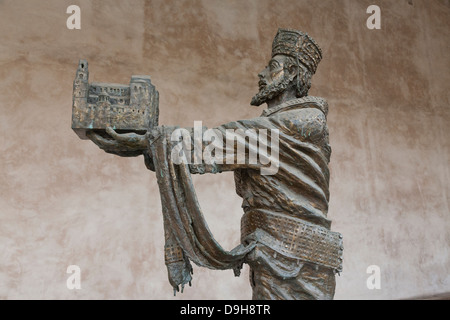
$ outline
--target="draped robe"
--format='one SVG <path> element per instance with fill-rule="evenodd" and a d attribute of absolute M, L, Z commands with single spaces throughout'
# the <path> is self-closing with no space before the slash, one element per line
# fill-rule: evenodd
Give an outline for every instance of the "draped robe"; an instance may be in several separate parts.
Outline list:
<path fill-rule="evenodd" d="M 149 142 L 152 161 L 160 189 L 166 240 L 166 262 L 169 272 L 169 280 L 174 287 L 190 282 L 191 261 L 197 265 L 219 270 L 233 269 L 237 276 L 244 262 L 256 261 L 256 257 L 250 258 L 257 248 L 268 248 L 264 255 L 264 260 L 273 274 L 282 278 L 298 275 L 302 256 L 282 248 L 280 235 L 286 239 L 283 228 L 277 226 L 277 219 L 287 219 L 295 225 L 296 222 L 329 230 L 332 222 L 327 218 L 329 195 L 329 171 L 328 167 L 331 151 L 329 144 L 326 120 L 328 105 L 324 99 L 313 97 L 306 97 L 286 102 L 278 106 L 265 110 L 261 116 L 253 119 L 234 121 L 212 129 L 225 141 L 227 130 L 277 130 L 279 134 L 278 172 L 271 175 L 260 174 L 264 165 L 260 163 L 230 163 L 225 160 L 211 164 L 174 163 L 171 154 L 175 142 L 171 140 L 171 135 L 177 127 L 157 127 Z M 244 222 L 241 228 L 246 229 L 241 236 L 241 244 L 231 251 L 225 251 L 215 240 L 208 227 L 200 208 L 191 179 L 191 174 L 219 173 L 225 171 L 235 171 L 236 193 L 243 199 L 242 205 L 244 217 L 262 216 L 265 226 L 254 226 L 250 229 Z M 240 150 L 250 151 L 253 147 L 248 140 L 239 140 L 233 146 L 236 153 Z M 333 271 L 341 271 L 334 264 Z M 325 262 L 322 267 L 332 267 Z M 283 264 L 279 261 L 290 261 Z"/>

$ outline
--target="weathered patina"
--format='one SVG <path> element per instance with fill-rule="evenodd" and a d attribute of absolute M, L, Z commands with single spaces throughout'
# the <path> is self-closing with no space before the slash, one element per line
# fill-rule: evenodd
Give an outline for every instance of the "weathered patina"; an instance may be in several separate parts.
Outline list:
<path fill-rule="evenodd" d="M 322 57 L 322 50 L 308 34 L 293 29 L 279 29 L 273 42 L 271 59 L 259 75 L 259 90 L 250 103 L 256 107 L 266 103 L 268 107 L 258 118 L 234 121 L 211 129 L 202 128 L 215 137 L 213 161 L 175 161 L 173 150 L 180 146 L 180 141 L 173 139 L 175 133 L 184 130 L 184 159 L 196 158 L 195 152 L 205 153 L 210 146 L 196 134 L 196 128 L 182 128 L 158 125 L 157 92 L 146 77 L 133 78 L 129 86 L 98 84 L 87 85 L 87 62 L 79 62 L 86 70 L 80 67 L 74 85 L 74 130 L 84 139 L 84 134 L 106 152 L 122 156 L 144 156 L 147 168 L 155 172 L 159 187 L 163 212 L 165 236 L 165 260 L 169 275 L 169 280 L 175 291 L 192 281 L 192 261 L 197 265 L 219 270 L 233 269 L 238 276 L 244 262 L 250 266 L 250 279 L 254 299 L 332 299 L 335 291 L 335 274 L 342 271 L 342 235 L 330 230 L 331 222 L 327 217 L 329 197 L 329 164 L 331 153 L 327 125 L 328 105 L 325 99 L 308 96 L 312 78 Z M 207 225 L 196 197 L 190 174 L 218 173 L 234 170 L 237 194 L 242 198 L 241 243 L 234 250 L 226 251 L 216 242 Z M 258 153 L 257 161 L 235 161 L 241 153 L 249 155 L 256 149 L 260 151 L 261 139 L 252 144 L 251 133 L 270 133 L 265 141 L 272 154 L 265 159 Z M 227 135 L 230 131 L 243 133 L 230 148 L 227 144 Z M 142 83 L 142 90 L 134 91 L 141 96 L 133 96 L 134 79 Z M 116 112 L 122 108 L 126 114 L 134 112 L 129 121 Z M 276 170 L 268 170 L 268 160 L 276 160 Z M 79 112 L 81 106 L 90 112 L 94 103 L 96 114 Z M 230 152 L 235 156 L 230 162 Z"/>

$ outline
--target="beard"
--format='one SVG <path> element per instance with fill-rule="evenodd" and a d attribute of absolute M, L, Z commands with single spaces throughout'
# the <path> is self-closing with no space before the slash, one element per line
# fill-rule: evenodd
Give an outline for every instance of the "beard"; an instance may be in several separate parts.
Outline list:
<path fill-rule="evenodd" d="M 250 104 L 254 106 L 259 106 L 275 98 L 279 95 L 284 92 L 289 85 L 291 81 L 289 79 L 288 75 L 285 73 L 282 78 L 261 89 L 252 99 Z"/>

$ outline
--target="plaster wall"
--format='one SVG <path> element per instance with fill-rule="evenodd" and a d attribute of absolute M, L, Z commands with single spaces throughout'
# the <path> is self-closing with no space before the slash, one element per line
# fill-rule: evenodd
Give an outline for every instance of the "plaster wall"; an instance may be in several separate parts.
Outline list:
<path fill-rule="evenodd" d="M 247 267 L 239 279 L 230 271 L 215 271 L 194 267 L 193 287 L 174 297 L 167 279 L 163 256 L 163 233 L 160 199 L 154 174 L 145 168 L 143 158 L 121 158 L 106 154 L 89 141 L 81 141 L 70 128 L 73 79 L 79 58 L 89 60 L 90 81 L 128 83 L 132 74 L 149 74 L 160 93 L 160 124 L 190 126 L 198 119 L 209 128 L 233 120 L 258 116 L 262 110 L 249 106 L 250 99 L 257 91 L 257 75 L 270 58 L 271 44 L 278 27 L 296 28 L 310 33 L 323 48 L 324 57 L 313 80 L 311 94 L 327 98 L 330 106 L 328 121 L 332 149 L 330 217 L 333 221 L 332 229 L 343 233 L 345 242 L 344 271 L 337 279 L 336 299 L 393 299 L 436 294 L 450 291 L 450 261 L 449 160 L 450 131 L 449 86 L 450 2 L 441 0 L 359 0 L 268 0 L 90 1 L 47 0 L 43 1 L 3 0 L 0 4 L 0 211 L 0 299 L 249 299 L 251 295 Z M 240 199 L 235 193 L 232 173 L 196 176 L 194 180 L 201 205 L 216 239 L 228 250 L 239 243 Z M 66 8 L 73 3 L 81 7 L 81 30 L 66 29 Z M 368 30 L 366 8 L 372 4 L 381 6 L 382 30 Z M 69 290 L 66 286 L 68 265 L 78 265 L 81 269 L 81 290 Z M 381 271 L 381 290 L 369 290 L 366 284 L 369 265 L 378 265 Z"/>

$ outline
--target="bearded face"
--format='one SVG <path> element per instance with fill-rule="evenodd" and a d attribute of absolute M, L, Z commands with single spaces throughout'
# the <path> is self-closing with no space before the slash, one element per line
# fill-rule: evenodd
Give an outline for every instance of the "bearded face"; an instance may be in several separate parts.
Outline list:
<path fill-rule="evenodd" d="M 259 83 L 259 92 L 252 98 L 251 105 L 255 106 L 259 106 L 275 98 L 282 93 L 293 84 L 293 80 L 289 73 L 287 69 L 287 57 L 282 55 L 275 55 L 270 61 L 268 66 L 262 71 L 257 75 L 260 79 Z"/>

